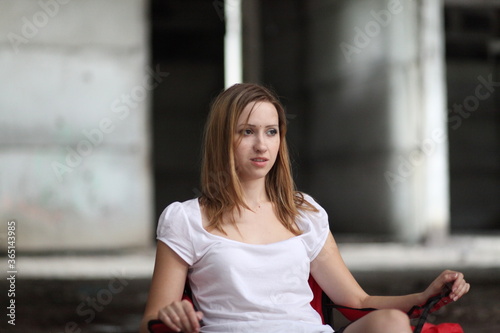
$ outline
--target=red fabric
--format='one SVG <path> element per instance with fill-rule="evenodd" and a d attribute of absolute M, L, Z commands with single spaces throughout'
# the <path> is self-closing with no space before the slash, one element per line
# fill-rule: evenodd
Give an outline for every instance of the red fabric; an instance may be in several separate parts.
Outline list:
<path fill-rule="evenodd" d="M 436 325 L 428 323 L 425 323 L 423 327 L 421 332 L 424 333 L 464 333 L 463 329 L 462 328 L 459 324 L 453 323 L 444 323 Z"/>
<path fill-rule="evenodd" d="M 369 313 L 373 311 L 375 311 L 375 309 L 370 308 L 358 309 L 346 307 L 339 306 L 335 305 L 335 309 L 339 311 L 342 315 L 350 321 L 354 321 L 359 319 Z"/>
<path fill-rule="evenodd" d="M 158 320 L 151 320 L 148 324 L 148 328 L 151 333 L 176 333 L 176 332 L 171 330 L 162 322 Z"/>
<path fill-rule="evenodd" d="M 322 307 L 322 293 L 323 293 L 321 288 L 317 283 L 312 276 L 310 276 L 308 281 L 311 289 L 313 293 L 313 299 L 310 304 L 320 315 L 323 323 L 324 323 L 324 319 Z"/>

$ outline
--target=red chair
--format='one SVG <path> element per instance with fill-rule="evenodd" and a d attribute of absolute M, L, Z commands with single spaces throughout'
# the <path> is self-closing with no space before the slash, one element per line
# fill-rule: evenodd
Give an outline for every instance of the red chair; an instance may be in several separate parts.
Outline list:
<path fill-rule="evenodd" d="M 323 292 L 321 288 L 312 277 L 309 277 L 309 284 L 312 290 L 314 296 L 311 305 L 321 316 L 323 323 L 327 323 L 333 326 L 333 309 L 337 310 L 346 318 L 350 321 L 354 321 L 375 310 L 374 308 L 369 308 L 357 309 L 335 304 Z M 418 319 L 414 327 L 414 333 L 421 333 L 425 332 L 427 316 L 438 309 L 447 304 L 451 300 L 448 296 L 451 290 L 451 284 L 447 284 L 441 293 L 429 298 L 425 304 L 414 306 L 407 314 L 412 319 Z M 151 320 L 148 324 L 149 331 L 152 333 L 175 333 L 159 320 Z M 443 332 L 456 333 L 464 333 L 458 324 L 443 324 L 447 328 Z M 186 290 L 184 298 L 190 300 L 190 290 Z M 429 330 L 429 332 L 441 332 L 438 330 Z"/>

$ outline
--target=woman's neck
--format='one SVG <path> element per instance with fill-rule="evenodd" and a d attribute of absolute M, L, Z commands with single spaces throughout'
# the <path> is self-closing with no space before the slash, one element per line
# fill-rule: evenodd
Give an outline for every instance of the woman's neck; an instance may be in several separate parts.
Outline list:
<path fill-rule="evenodd" d="M 264 203 L 269 201 L 266 190 L 265 185 L 265 179 L 260 180 L 241 182 L 244 199 L 246 204 L 251 208 L 257 207 Z"/>

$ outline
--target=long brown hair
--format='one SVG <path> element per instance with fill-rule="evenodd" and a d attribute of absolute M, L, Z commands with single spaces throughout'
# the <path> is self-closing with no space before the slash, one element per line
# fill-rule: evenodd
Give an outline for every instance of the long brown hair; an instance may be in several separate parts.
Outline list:
<path fill-rule="evenodd" d="M 276 96 L 269 90 L 262 85 L 248 84 L 236 84 L 219 94 L 212 103 L 210 112 L 205 128 L 202 160 L 201 181 L 202 194 L 200 198 L 200 203 L 203 207 L 208 221 L 207 229 L 216 229 L 223 233 L 224 218 L 229 216 L 229 222 L 235 223 L 233 213 L 235 209 L 249 208 L 244 201 L 241 184 L 237 175 L 234 154 L 234 139 L 238 120 L 245 107 L 251 102 L 268 102 L 274 105 L 278 113 L 279 125 L 280 145 L 276 161 L 266 177 L 265 184 L 267 194 L 274 207 L 276 215 L 283 225 L 294 234 L 301 234 L 295 223 L 300 210 L 318 211 L 315 207 L 304 199 L 304 195 L 295 189 L 286 139 L 287 126 L 284 108 Z"/>

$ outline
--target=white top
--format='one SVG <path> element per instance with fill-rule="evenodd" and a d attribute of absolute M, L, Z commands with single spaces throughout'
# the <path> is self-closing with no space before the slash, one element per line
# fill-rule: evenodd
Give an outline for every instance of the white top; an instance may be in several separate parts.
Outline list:
<path fill-rule="evenodd" d="M 311 333 L 334 332 L 330 326 L 322 324 L 320 316 L 310 305 L 313 295 L 308 283 L 311 261 L 318 255 L 326 240 L 329 230 L 327 214 L 310 196 L 305 198 L 318 209 L 319 213 L 304 211 L 296 221 L 303 234 L 283 241 L 263 245 L 249 244 L 229 239 L 209 233 L 203 228 L 199 203 L 197 199 L 173 203 L 166 208 L 160 217 L 156 237 L 171 248 L 190 266 L 188 276 L 193 295 L 193 300 L 198 309 L 204 313 L 202 332 L 227 333 L 231 332 L 274 333 Z"/>

